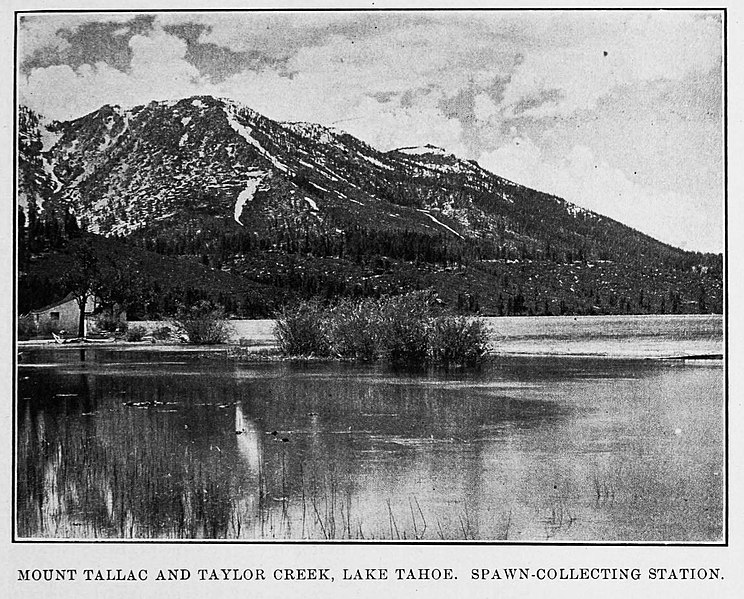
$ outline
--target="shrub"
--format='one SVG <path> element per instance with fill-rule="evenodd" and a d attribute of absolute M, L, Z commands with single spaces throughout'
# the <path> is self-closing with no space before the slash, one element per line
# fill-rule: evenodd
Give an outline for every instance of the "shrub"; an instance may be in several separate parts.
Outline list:
<path fill-rule="evenodd" d="M 290 308 L 285 308 L 276 315 L 276 321 L 274 332 L 281 352 L 287 356 L 310 356 L 327 357 L 330 352 L 330 343 L 326 328 L 326 316 L 322 307 L 316 300 L 303 301 Z"/>
<path fill-rule="evenodd" d="M 47 338 L 52 336 L 52 333 L 59 334 L 62 330 L 60 325 L 58 322 L 44 321 L 38 326 L 37 331 L 37 336 Z"/>
<path fill-rule="evenodd" d="M 361 361 L 370 361 L 381 358 L 395 365 L 421 366 L 428 363 L 446 366 L 473 366 L 478 364 L 486 354 L 489 329 L 481 320 L 455 316 L 440 307 L 436 296 L 430 292 L 415 292 L 409 294 L 372 300 L 342 300 L 332 307 L 324 307 L 316 301 L 306 301 L 277 315 L 275 333 L 281 353 L 287 356 L 330 356 Z"/>
<path fill-rule="evenodd" d="M 196 344 L 218 344 L 227 342 L 233 332 L 231 324 L 226 320 L 224 310 L 221 306 L 215 305 L 208 301 L 202 300 L 190 308 L 180 310 L 174 324 L 186 333 L 189 343 Z"/>
<path fill-rule="evenodd" d="M 487 352 L 489 329 L 480 319 L 471 319 L 461 316 L 444 315 L 439 317 L 434 320 L 429 340 L 429 359 L 432 363 L 447 366 L 475 366 L 481 361 Z"/>
<path fill-rule="evenodd" d="M 147 332 L 144 326 L 138 325 L 135 325 L 128 327 L 125 337 L 126 341 L 133 342 L 137 342 L 142 341 Z"/>
<path fill-rule="evenodd" d="M 374 361 L 378 356 L 378 352 L 381 324 L 380 303 L 373 300 L 356 301 L 352 300 L 343 300 L 332 309 L 326 321 L 331 352 L 340 358 L 364 361 Z"/>
<path fill-rule="evenodd" d="M 37 330 L 36 325 L 32 317 L 25 316 L 27 317 L 20 317 L 18 320 L 17 330 L 18 340 L 28 340 L 33 337 L 37 335 Z"/>
<path fill-rule="evenodd" d="M 153 338 L 159 341 L 164 341 L 170 339 L 173 334 L 173 330 L 168 326 L 162 326 L 153 330 L 151 334 Z"/>
<path fill-rule="evenodd" d="M 409 294 L 381 299 L 380 314 L 379 350 L 382 357 L 393 364 L 400 365 L 404 364 L 421 365 L 427 361 L 429 332 L 433 318 L 434 310 L 434 296 L 429 292 L 415 292 Z"/>
<path fill-rule="evenodd" d="M 126 331 L 127 327 L 127 323 L 119 320 L 119 319 L 108 314 L 100 314 L 96 320 L 96 328 L 101 331 L 112 333 L 119 331 Z"/>

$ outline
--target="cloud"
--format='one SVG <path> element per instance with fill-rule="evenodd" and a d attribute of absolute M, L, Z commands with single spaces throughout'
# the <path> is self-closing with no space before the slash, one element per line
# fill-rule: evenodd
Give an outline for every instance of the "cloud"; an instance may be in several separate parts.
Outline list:
<path fill-rule="evenodd" d="M 676 11 L 616 12 L 454 12 L 447 13 L 345 12 L 320 13 L 162 13 L 155 16 L 102 14 L 37 16 L 23 21 L 19 40 L 22 60 L 46 47 L 46 54 L 29 62 L 19 80 L 20 101 L 52 119 L 76 118 L 109 102 L 128 107 L 147 102 L 203 94 L 233 98 L 276 120 L 305 120 L 339 127 L 381 149 L 432 142 L 464 157 L 476 157 L 499 174 L 567 198 L 678 244 L 701 238 L 688 214 L 699 213 L 705 247 L 720 248 L 720 205 L 716 173 L 720 173 L 720 101 L 721 21 L 698 13 Z M 123 27 L 101 27 L 95 44 L 83 24 L 115 20 Z M 230 68 L 218 68 L 229 54 Z M 643 170 L 644 181 L 632 174 Z M 59 33 L 63 27 L 78 34 Z"/>
<path fill-rule="evenodd" d="M 598 100 L 619 86 L 636 84 L 659 79 L 679 80 L 691 73 L 703 73 L 719 66 L 721 59 L 721 24 L 714 19 L 702 19 L 690 13 L 667 13 L 650 12 L 630 14 L 601 22 L 601 27 L 589 20 L 582 35 L 563 46 L 552 44 L 539 47 L 527 52 L 524 59 L 515 70 L 505 91 L 501 108 L 507 117 L 517 114 L 541 117 L 557 114 L 569 114 L 578 110 L 594 109 Z M 558 97 L 549 102 L 535 103 L 535 99 L 547 92 Z M 520 111 L 518 106 L 525 102 L 536 105 Z"/>
<path fill-rule="evenodd" d="M 422 143 L 433 143 L 454 151 L 464 151 L 462 142 L 463 130 L 459 120 L 447 116 L 441 107 L 444 100 L 468 83 L 468 72 L 449 69 L 448 63 L 457 49 L 463 51 L 457 40 L 447 40 L 441 35 L 425 35 L 422 31 L 400 28 L 373 39 L 353 40 L 340 35 L 331 36 L 322 44 L 301 48 L 278 70 L 244 71 L 226 79 L 214 87 L 219 94 L 239 100 L 272 118 L 283 120 L 307 120 L 338 126 L 382 149 Z M 440 52 L 432 53 L 429 42 L 441 37 Z"/>
<path fill-rule="evenodd" d="M 483 153 L 478 160 L 482 167 L 515 182 L 556 195 L 585 208 L 610 217 L 672 245 L 704 251 L 720 251 L 722 223 L 720 206 L 706 206 L 702 200 L 669 190 L 656 188 L 634 182 L 630 176 L 597 157 L 591 149 L 577 144 L 564 158 L 554 161 L 548 160 L 540 149 L 530 138 L 517 138 L 493 151 Z"/>
<path fill-rule="evenodd" d="M 64 31 L 75 31 L 85 23 L 100 22 L 123 23 L 132 20 L 132 14 L 102 13 L 94 13 L 89 15 L 83 14 L 27 15 L 22 16 L 19 21 L 18 50 L 22 62 L 41 50 L 63 51 L 69 47 L 69 43 L 65 36 L 59 34 Z"/>
<path fill-rule="evenodd" d="M 461 141 L 462 135 L 462 128 L 458 120 L 444 118 L 438 108 L 437 98 L 430 98 L 428 102 L 419 102 L 413 107 L 406 108 L 391 103 L 381 104 L 368 97 L 358 107 L 358 111 L 365 116 L 349 123 L 339 125 L 354 135 L 366 140 L 371 140 L 372 145 L 382 150 L 388 150 L 404 146 L 432 144 L 445 148 L 448 152 L 462 156 L 465 150 Z"/>
<path fill-rule="evenodd" d="M 382 150 L 409 145 L 431 143 L 442 146 L 454 153 L 465 152 L 461 142 L 462 130 L 459 120 L 443 116 L 439 107 L 441 95 L 437 90 L 426 90 L 414 95 L 414 102 L 404 102 L 400 94 L 382 99 L 363 94 L 363 90 L 333 73 L 306 72 L 290 78 L 271 71 L 243 73 L 227 79 L 212 89 L 215 95 L 233 98 L 276 120 L 310 121 L 338 127 Z"/>
<path fill-rule="evenodd" d="M 478 93 L 474 99 L 474 114 L 475 118 L 481 121 L 487 121 L 498 115 L 498 107 L 488 94 L 484 93 Z"/>
<path fill-rule="evenodd" d="M 177 97 L 181 90 L 188 90 L 193 86 L 198 86 L 200 82 L 200 75 L 197 68 L 185 60 L 186 44 L 182 39 L 164 32 L 160 29 L 156 29 L 149 36 L 137 35 L 132 37 L 129 43 L 133 53 L 130 69 L 130 77 L 147 88 L 157 90 L 158 96 L 170 93 L 172 97 Z"/>
<path fill-rule="evenodd" d="M 50 119 L 71 119 L 95 110 L 104 104 L 118 104 L 129 107 L 155 100 L 177 99 L 198 94 L 207 94 L 235 99 L 272 118 L 280 120 L 304 120 L 339 126 L 376 147 L 384 149 L 414 144 L 434 143 L 454 152 L 463 152 L 460 140 L 462 133 L 459 121 L 442 116 L 439 106 L 444 92 L 430 85 L 414 94 L 407 94 L 408 102 L 402 102 L 413 81 L 406 75 L 407 65 L 423 59 L 422 48 L 388 80 L 382 76 L 393 51 L 382 48 L 373 53 L 371 47 L 356 48 L 346 39 L 334 37 L 321 46 L 301 50 L 289 63 L 290 75 L 272 69 L 246 70 L 215 84 L 186 59 L 186 41 L 157 27 L 145 35 L 134 35 L 129 41 L 132 57 L 127 73 L 102 62 L 73 68 L 67 65 L 56 65 L 32 70 L 22 87 L 22 101 Z M 370 90 L 391 91 L 392 95 L 386 103 L 370 97 Z M 421 85 L 428 80 L 423 72 L 416 79 Z"/>
<path fill-rule="evenodd" d="M 176 99 L 197 93 L 204 88 L 204 83 L 197 69 L 185 60 L 186 44 L 180 38 L 166 34 L 161 30 L 155 30 L 149 35 L 135 35 L 129 40 L 132 56 L 129 72 L 125 73 L 102 62 L 82 65 L 76 69 L 66 65 L 57 65 L 32 70 L 21 87 L 21 101 L 48 118 L 61 120 L 75 118 L 97 109 L 104 104 L 118 104 L 129 107 L 154 100 Z"/>

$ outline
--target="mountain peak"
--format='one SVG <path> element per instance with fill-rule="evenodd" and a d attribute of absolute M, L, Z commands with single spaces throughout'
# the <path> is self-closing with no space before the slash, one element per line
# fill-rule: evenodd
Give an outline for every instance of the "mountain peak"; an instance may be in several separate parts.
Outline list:
<path fill-rule="evenodd" d="M 605 231 L 598 240 L 585 224 L 595 216 L 557 198 L 509 182 L 432 144 L 405 146 L 384 153 L 342 131 L 309 122 L 276 122 L 231 99 L 200 95 L 176 100 L 155 101 L 127 110 L 108 105 L 86 116 L 56 125 L 52 147 L 44 146 L 39 153 L 44 176 L 35 178 L 53 188 L 48 195 L 88 221 L 89 230 L 106 235 L 127 235 L 161 221 L 176 220 L 196 210 L 245 227 L 256 213 L 289 221 L 308 220 L 323 228 L 327 219 L 339 229 L 361 222 L 379 229 L 407 230 L 459 239 L 470 238 L 503 248 L 549 248 L 569 255 L 579 253 L 566 248 L 582 245 L 598 255 L 614 254 L 616 245 L 606 240 L 618 235 L 634 237 L 640 246 L 658 243 L 609 219 L 601 220 L 616 232 Z"/>
<path fill-rule="evenodd" d="M 121 239 L 124 244 L 175 256 L 235 275 L 237 280 L 276 287 L 276 301 L 285 301 L 284 290 L 328 296 L 339 293 L 375 295 L 431 286 L 460 309 L 502 314 L 653 310 L 663 305 L 679 311 L 694 303 L 701 274 L 688 270 L 697 258 L 553 196 L 507 181 L 432 144 L 381 152 L 349 134 L 309 122 L 276 122 L 235 101 L 206 95 L 144 104 L 129 110 L 110 105 L 72 121 L 56 123 L 47 136 L 41 120 L 27 110 L 19 115 L 18 200 L 28 217 L 31 253 L 38 251 L 40 222 L 44 231 L 73 230 L 68 221 L 76 218 L 86 232 Z M 720 304 L 720 281 L 713 276 L 704 282 L 711 292 L 696 308 Z M 265 304 L 265 297 L 255 298 L 251 289 L 239 305 Z M 670 295 L 669 284 L 687 294 L 684 301 Z M 705 267 L 716 273 L 714 260 Z M 636 298 L 634 289 L 646 289 Z"/>
<path fill-rule="evenodd" d="M 407 154 L 416 155 L 431 154 L 443 156 L 452 155 L 443 148 L 430 144 L 426 144 L 422 146 L 407 146 L 394 149 L 392 152 L 397 152 Z"/>
<path fill-rule="evenodd" d="M 296 122 L 286 121 L 279 123 L 282 127 L 299 135 L 310 138 L 318 142 L 328 144 L 334 143 L 336 137 L 344 133 L 337 129 L 310 122 Z"/>

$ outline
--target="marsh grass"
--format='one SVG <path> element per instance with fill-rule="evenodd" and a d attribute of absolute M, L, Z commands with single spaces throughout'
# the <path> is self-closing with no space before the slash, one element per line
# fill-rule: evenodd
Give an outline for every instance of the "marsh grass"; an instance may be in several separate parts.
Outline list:
<path fill-rule="evenodd" d="M 327 357 L 330 353 L 330 344 L 325 325 L 325 311 L 321 304 L 315 300 L 302 302 L 291 308 L 286 308 L 277 314 L 274 332 L 281 352 L 287 356 L 308 356 Z"/>
<path fill-rule="evenodd" d="M 396 366 L 439 365 L 449 367 L 478 365 L 487 353 L 489 329 L 482 321 L 454 315 L 442 306 L 434 294 L 424 291 L 397 296 L 386 296 L 377 300 L 372 299 L 358 300 L 344 299 L 332 305 L 324 305 L 316 301 L 305 301 L 281 311 L 276 317 L 275 336 L 282 355 L 290 357 L 320 357 L 367 362 L 381 360 Z"/>
<path fill-rule="evenodd" d="M 164 426 L 165 416 L 148 409 L 148 435 L 136 434 L 141 409 L 123 408 L 118 423 L 90 420 L 60 420 L 54 429 L 51 422 L 39 422 L 19 444 L 19 536 L 27 538 L 144 539 L 280 539 L 358 540 L 384 539 L 405 540 L 478 538 L 479 531 L 469 507 L 454 507 L 453 520 L 444 522 L 430 513 L 415 494 L 395 498 L 380 496 L 377 507 L 384 518 L 373 516 L 356 502 L 349 472 L 334 462 L 311 460 L 293 462 L 285 442 L 264 442 L 259 467 L 250 472 L 226 458 L 230 448 L 211 440 L 197 447 L 185 442 L 189 433 Z"/>
<path fill-rule="evenodd" d="M 432 363 L 448 366 L 475 366 L 481 361 L 488 351 L 488 327 L 480 320 L 457 316 L 448 315 L 439 318 L 434 321 L 430 335 L 429 349 Z"/>
<path fill-rule="evenodd" d="M 224 307 L 203 300 L 188 308 L 182 308 L 173 322 L 175 328 L 184 331 L 190 344 L 212 345 L 225 343 L 230 339 L 232 332 L 232 326 L 226 318 Z"/>

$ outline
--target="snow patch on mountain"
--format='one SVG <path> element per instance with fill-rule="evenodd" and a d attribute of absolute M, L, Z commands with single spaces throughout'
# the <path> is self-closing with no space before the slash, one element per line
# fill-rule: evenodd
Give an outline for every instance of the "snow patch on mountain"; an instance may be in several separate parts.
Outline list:
<path fill-rule="evenodd" d="M 252 128 L 245 126 L 238 121 L 235 115 L 228 106 L 224 106 L 223 109 L 230 126 L 250 144 L 257 149 L 262 156 L 270 161 L 276 168 L 285 173 L 290 170 L 281 162 L 264 148 L 259 141 L 252 137 Z"/>
<path fill-rule="evenodd" d="M 121 131 L 112 135 L 110 132 L 117 120 L 112 116 L 107 117 L 105 123 L 106 133 L 104 134 L 104 138 L 98 149 L 101 152 L 116 144 L 119 139 L 129 128 L 131 116 L 129 112 L 123 112 L 117 107 L 113 107 L 117 114 L 122 117 L 123 125 Z"/>
<path fill-rule="evenodd" d="M 419 211 L 426 215 L 435 223 L 446 229 L 460 238 L 464 239 L 462 235 L 461 235 L 450 227 L 440 221 L 427 211 L 419 208 Z"/>
<path fill-rule="evenodd" d="M 367 161 L 377 166 L 384 168 L 388 170 L 393 170 L 391 166 L 385 164 L 378 160 L 373 157 L 368 156 L 362 153 L 358 155 Z"/>
<path fill-rule="evenodd" d="M 244 207 L 246 203 L 252 200 L 263 178 L 263 173 L 262 176 L 249 180 L 246 185 L 243 191 L 241 191 L 237 198 L 234 208 L 234 218 L 236 222 L 242 226 L 241 218 Z"/>
<path fill-rule="evenodd" d="M 63 134 L 60 132 L 51 131 L 45 126 L 40 123 L 39 128 L 40 140 L 42 144 L 41 152 L 43 153 L 47 152 L 56 145 L 58 141 L 62 138 Z"/>
<path fill-rule="evenodd" d="M 580 215 L 585 215 L 594 218 L 596 217 L 596 214 L 577 205 L 567 201 L 561 200 L 563 203 L 567 212 L 572 216 L 576 217 Z"/>
<path fill-rule="evenodd" d="M 63 185 L 59 180 L 54 172 L 53 166 L 47 159 L 42 159 L 42 165 L 44 170 L 48 175 L 51 180 L 55 186 L 53 190 L 54 193 L 58 192 L 63 186 Z"/>

